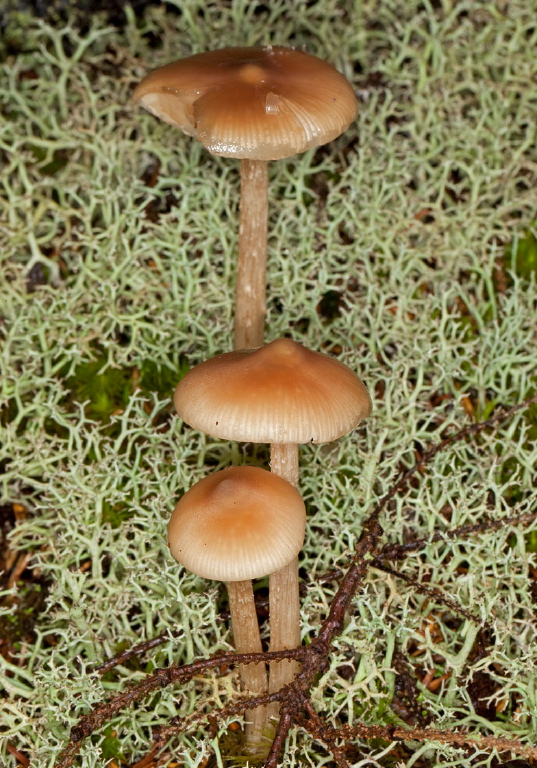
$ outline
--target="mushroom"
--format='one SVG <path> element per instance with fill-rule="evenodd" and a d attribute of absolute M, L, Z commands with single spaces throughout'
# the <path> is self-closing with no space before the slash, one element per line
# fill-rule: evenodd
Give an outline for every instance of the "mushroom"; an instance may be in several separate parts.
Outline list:
<path fill-rule="evenodd" d="M 271 443 L 271 471 L 294 485 L 298 486 L 298 444 L 328 442 L 342 436 L 358 425 L 371 412 L 371 400 L 363 383 L 348 367 L 326 355 L 311 351 L 288 339 L 282 337 L 256 350 L 242 350 L 216 356 L 191 369 L 177 386 L 174 397 L 175 407 L 181 418 L 191 426 L 215 437 L 241 441 L 266 442 Z M 298 559 L 294 560 L 270 575 L 270 599 L 271 651 L 292 648 L 300 645 Z M 280 661 L 271 663 L 269 691 L 276 691 L 292 680 L 299 668 L 298 661 Z"/>
<path fill-rule="evenodd" d="M 175 508 L 168 526 L 168 541 L 172 556 L 196 575 L 226 582 L 234 641 L 238 653 L 262 652 L 251 579 L 267 576 L 295 559 L 303 544 L 306 516 L 303 500 L 296 489 L 283 479 L 258 467 L 232 467 L 205 477 L 185 493 Z M 238 667 L 243 684 L 250 693 L 259 695 L 267 692 L 267 678 L 264 664 L 249 664 Z M 260 707 L 246 713 L 246 743 L 254 752 L 259 747 L 266 724 L 266 708 Z"/>
<path fill-rule="evenodd" d="M 267 46 L 262 48 L 233 48 L 197 54 L 167 65 L 148 74 L 135 89 L 133 99 L 155 115 L 201 141 L 212 154 L 241 159 L 241 191 L 234 341 L 234 349 L 259 347 L 263 342 L 266 279 L 268 184 L 267 161 L 284 158 L 330 141 L 345 131 L 357 114 L 357 101 L 351 86 L 344 76 L 323 60 L 303 52 L 277 46 Z"/>

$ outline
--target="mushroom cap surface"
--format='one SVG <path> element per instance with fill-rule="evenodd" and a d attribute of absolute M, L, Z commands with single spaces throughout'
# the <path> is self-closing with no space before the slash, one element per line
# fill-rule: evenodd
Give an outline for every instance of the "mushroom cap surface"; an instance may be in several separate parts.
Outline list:
<path fill-rule="evenodd" d="M 172 556 L 192 572 L 202 577 L 229 582 L 263 577 L 284 567 L 297 555 L 303 544 L 306 521 L 305 507 L 301 496 L 291 484 L 271 472 L 257 467 L 233 467 L 215 473 L 203 479 L 186 492 L 175 508 L 168 526 L 168 541 Z"/>
<path fill-rule="evenodd" d="M 275 443 L 320 443 L 337 439 L 357 426 L 371 412 L 371 399 L 363 383 L 351 369 L 329 356 L 309 350 L 297 343 L 282 337 L 256 350 L 241 350 L 219 355 L 204 362 L 189 371 L 177 386 L 174 397 L 175 407 L 181 418 L 191 426 L 213 436 L 230 440 Z"/>
<path fill-rule="evenodd" d="M 344 76 L 322 59 L 300 51 L 278 46 L 232 48 L 197 54 L 167 65 L 148 74 L 135 89 L 133 99 L 158 117 L 199 140 L 211 153 L 228 157 L 268 160 L 280 159 L 331 141 L 345 131 L 357 113 L 357 102 L 353 89 Z"/>

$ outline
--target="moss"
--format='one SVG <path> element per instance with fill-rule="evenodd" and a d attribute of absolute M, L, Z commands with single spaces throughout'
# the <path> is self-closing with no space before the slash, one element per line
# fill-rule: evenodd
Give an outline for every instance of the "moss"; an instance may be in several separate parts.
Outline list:
<path fill-rule="evenodd" d="M 525 237 L 515 237 L 508 245 L 505 249 L 504 262 L 506 269 L 511 270 L 519 277 L 528 280 L 532 277 L 537 277 L 537 240 L 536 231 L 537 221 L 526 232 Z"/>
<path fill-rule="evenodd" d="M 36 629 L 41 615 L 45 609 L 49 588 L 49 584 L 46 580 L 33 578 L 26 576 L 16 584 L 17 590 L 14 598 L 2 598 L 0 606 L 8 609 L 7 613 L 0 616 L 0 653 L 8 658 L 16 657 L 24 645 L 36 642 Z"/>
<path fill-rule="evenodd" d="M 119 368 L 110 366 L 108 354 L 97 349 L 93 354 L 93 359 L 77 365 L 72 373 L 64 380 L 68 394 L 64 401 L 66 407 L 71 408 L 76 404 L 84 405 L 85 414 L 89 419 L 98 421 L 108 426 L 113 415 L 125 409 L 136 388 L 146 396 L 157 395 L 163 398 L 171 398 L 178 383 L 189 369 L 185 356 L 179 356 L 175 367 L 144 360 L 139 368 L 134 366 Z"/>
<path fill-rule="evenodd" d="M 122 750 L 121 741 L 115 729 L 111 726 L 107 726 L 103 731 L 102 735 L 93 738 L 94 742 L 99 744 L 101 751 L 102 760 L 109 761 L 113 760 L 118 761 L 125 761 L 125 757 Z"/>
<path fill-rule="evenodd" d="M 52 157 L 43 147 L 35 146 L 30 146 L 30 151 L 32 152 L 36 159 L 40 173 L 45 176 L 54 176 L 62 170 L 69 163 L 69 152 L 58 150 L 52 153 Z"/>
<path fill-rule="evenodd" d="M 190 369 L 186 356 L 180 355 L 177 359 L 175 365 L 171 367 L 156 363 L 150 360 L 143 361 L 139 369 L 139 380 L 138 384 L 145 394 L 156 393 L 163 397 L 172 395 L 178 383 Z"/>
<path fill-rule="evenodd" d="M 107 357 L 102 353 L 97 359 L 83 363 L 76 367 L 73 373 L 65 382 L 69 395 L 68 403 L 76 403 L 85 404 L 85 412 L 88 418 L 97 420 L 105 424 L 109 424 L 111 416 L 119 410 L 125 408 L 134 388 L 132 373 L 130 369 L 107 367 Z"/>

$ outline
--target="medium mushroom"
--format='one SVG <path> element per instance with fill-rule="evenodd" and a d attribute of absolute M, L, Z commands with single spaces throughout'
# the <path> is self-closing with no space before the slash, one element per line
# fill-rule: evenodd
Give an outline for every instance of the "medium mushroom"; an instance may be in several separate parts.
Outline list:
<path fill-rule="evenodd" d="M 284 158 L 331 141 L 345 131 L 357 114 L 357 101 L 351 86 L 344 76 L 323 60 L 303 52 L 277 46 L 267 46 L 262 48 L 233 48 L 198 54 L 167 65 L 148 74 L 135 89 L 133 99 L 155 115 L 202 142 L 212 154 L 241 159 L 241 191 L 234 341 L 234 349 L 253 348 L 263 344 L 266 281 L 268 184 L 267 161 Z"/>
<path fill-rule="evenodd" d="M 340 437 L 355 428 L 371 411 L 371 400 L 363 383 L 348 367 L 326 355 L 311 351 L 288 339 L 281 338 L 255 350 L 241 350 L 220 355 L 202 363 L 189 371 L 176 388 L 174 399 L 176 409 L 181 418 L 191 426 L 215 437 L 233 440 L 271 443 L 271 471 L 294 485 L 298 486 L 298 444 L 328 442 Z M 300 642 L 298 574 L 298 562 L 296 558 L 270 577 L 271 651 L 299 646 Z M 271 663 L 269 691 L 275 691 L 292 680 L 299 668 L 298 662 L 280 661 Z"/>
<path fill-rule="evenodd" d="M 205 477 L 185 493 L 175 508 L 168 526 L 168 540 L 171 553 L 176 560 L 198 576 L 226 582 L 234 641 L 238 653 L 262 652 L 251 579 L 264 577 L 295 559 L 303 544 L 306 516 L 303 499 L 291 484 L 267 471 L 256 467 L 232 467 Z M 246 744 L 254 751 L 259 747 L 266 724 L 266 708 L 260 707 L 245 713 Z M 267 678 L 264 664 L 240 665 L 239 670 L 244 686 L 250 693 L 259 695 L 267 692 Z"/>

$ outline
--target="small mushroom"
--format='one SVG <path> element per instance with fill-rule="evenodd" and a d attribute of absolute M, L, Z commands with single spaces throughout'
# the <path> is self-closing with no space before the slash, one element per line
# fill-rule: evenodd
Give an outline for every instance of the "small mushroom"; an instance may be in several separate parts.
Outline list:
<path fill-rule="evenodd" d="M 271 470 L 294 485 L 298 486 L 298 444 L 327 442 L 337 439 L 357 426 L 371 412 L 371 400 L 365 386 L 355 373 L 338 361 L 326 355 L 311 351 L 288 339 L 282 337 L 256 350 L 241 350 L 220 355 L 204 362 L 189 371 L 176 388 L 174 401 L 177 412 L 191 426 L 215 437 L 233 440 L 271 443 Z M 279 650 L 300 645 L 298 563 L 296 558 L 270 577 L 270 604 L 271 650 Z M 275 691 L 292 680 L 300 666 L 294 660 L 271 663 L 269 690 Z"/>
<path fill-rule="evenodd" d="M 175 508 L 168 526 L 168 540 L 171 553 L 177 561 L 199 576 L 226 582 L 234 641 L 238 653 L 262 652 L 251 579 L 267 576 L 295 559 L 303 544 L 306 516 L 303 500 L 296 489 L 286 481 L 261 468 L 251 467 L 232 467 L 205 477 L 185 493 Z M 267 692 L 267 678 L 264 664 L 240 665 L 239 671 L 245 688 L 254 695 Z M 254 752 L 261 741 L 266 724 L 266 707 L 246 712 L 246 743 Z"/>
<path fill-rule="evenodd" d="M 351 86 L 344 76 L 323 60 L 303 52 L 277 46 L 267 46 L 262 48 L 233 48 L 197 54 L 157 69 L 144 78 L 134 92 L 133 99 L 158 117 L 199 140 L 213 154 L 241 159 L 241 192 L 234 342 L 234 349 L 259 347 L 263 342 L 266 280 L 268 184 L 267 161 L 284 158 L 330 141 L 345 131 L 357 114 L 357 101 Z"/>

